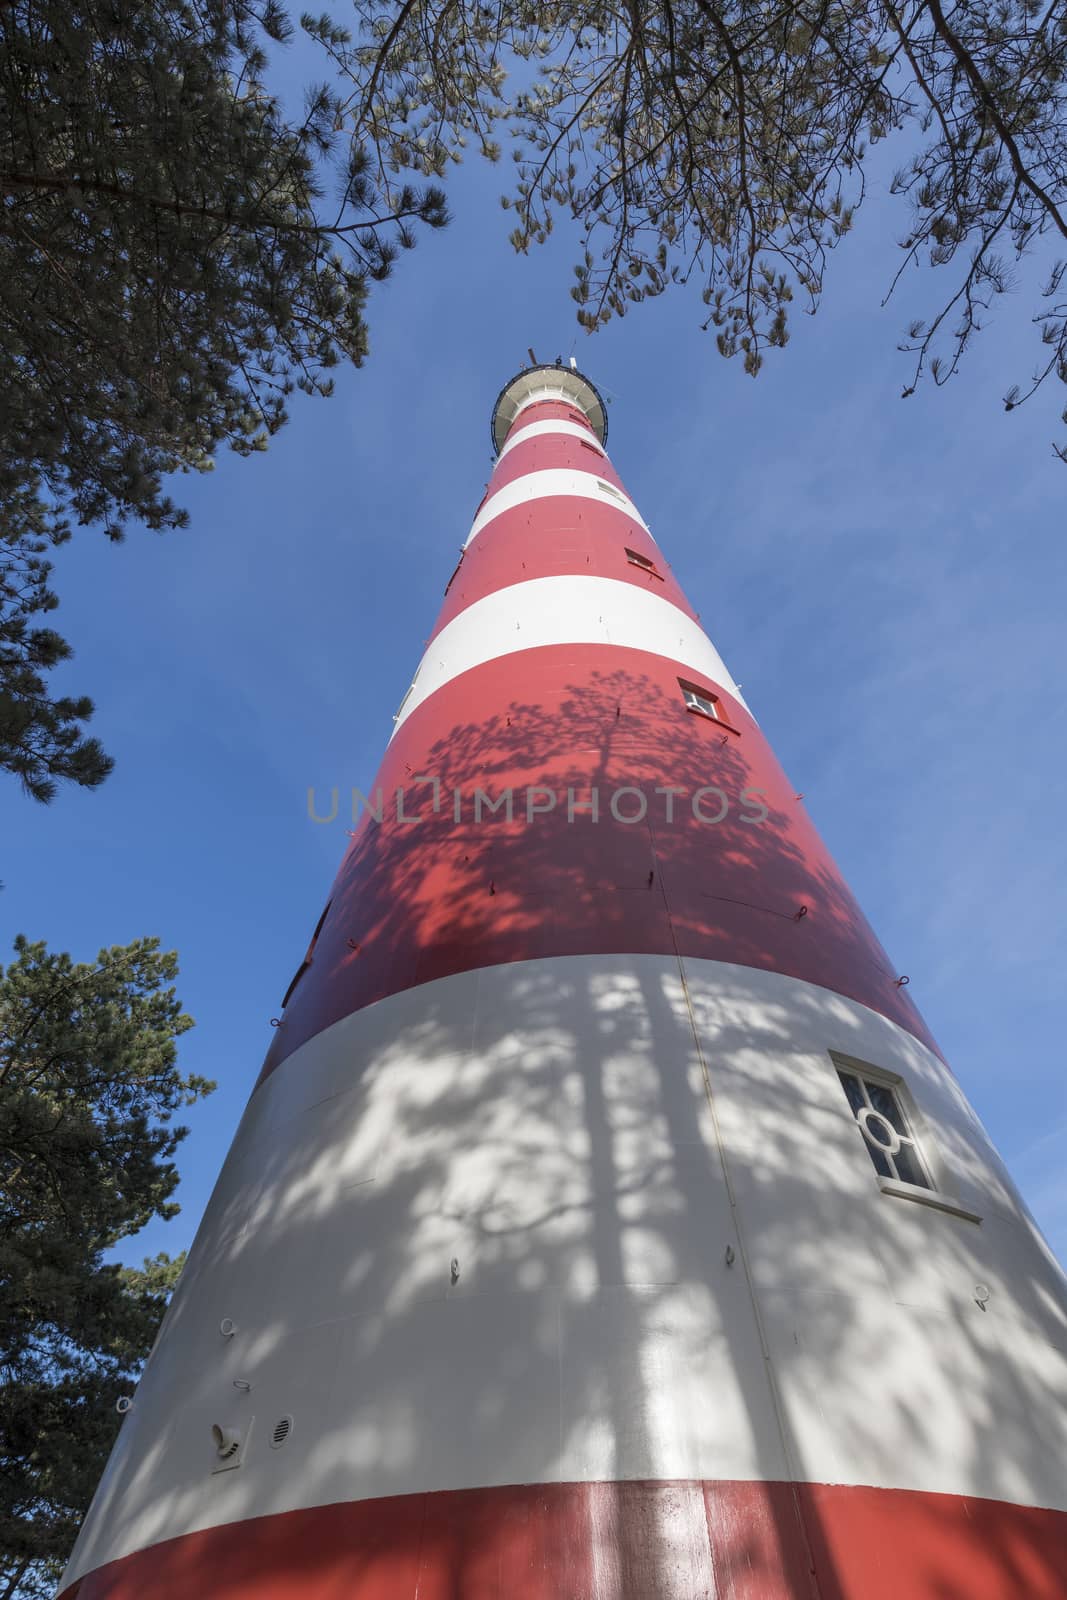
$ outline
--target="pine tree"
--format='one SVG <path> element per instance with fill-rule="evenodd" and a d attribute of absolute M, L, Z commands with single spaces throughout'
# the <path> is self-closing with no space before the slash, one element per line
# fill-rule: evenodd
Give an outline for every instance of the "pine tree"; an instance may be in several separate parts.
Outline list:
<path fill-rule="evenodd" d="M 59 778 L 95 788 L 113 767 L 98 741 L 83 734 L 83 725 L 93 713 L 90 699 L 49 696 L 45 673 L 71 655 L 70 647 L 54 629 L 31 626 L 31 618 L 53 611 L 58 599 L 48 584 L 52 568 L 44 553 L 69 538 L 69 531 L 48 517 L 39 501 L 9 519 L 7 532 L 0 517 L 0 767 L 17 775 L 26 791 L 40 802 L 52 799 Z"/>
<path fill-rule="evenodd" d="M 342 98 L 324 85 L 308 88 L 304 116 L 291 121 L 265 85 L 266 45 L 282 46 L 292 27 L 276 0 L 6 0 L 0 11 L 0 759 L 38 799 L 48 799 L 58 778 L 93 785 L 106 776 L 108 760 L 80 730 L 92 707 L 85 699 L 49 701 L 41 676 L 69 651 L 55 633 L 26 630 L 28 612 L 46 608 L 44 578 L 24 568 L 73 524 L 99 524 L 116 540 L 130 521 L 165 530 L 188 520 L 162 487 L 168 473 L 209 470 L 220 446 L 246 454 L 263 449 L 286 419 L 286 401 L 295 388 L 323 396 L 332 390 L 331 370 L 344 358 L 359 366 L 367 353 L 366 303 L 370 281 L 386 276 L 399 249 L 413 245 L 417 223 L 439 226 L 447 220 L 440 188 L 399 184 L 383 194 L 370 179 L 367 158 Z"/>
<path fill-rule="evenodd" d="M 154 1218 L 174 1216 L 177 1173 L 171 1159 L 186 1130 L 171 1120 L 176 1111 L 212 1090 L 213 1084 L 176 1069 L 176 1039 L 192 1025 L 174 994 L 177 960 L 152 938 L 101 951 L 95 962 L 82 964 L 19 937 L 13 962 L 0 975 L 0 1598 L 48 1595 L 66 1558 L 117 1431 L 116 1400 L 133 1385 L 150 1348 L 181 1262 L 162 1255 L 133 1270 L 104 1260 L 117 1244 Z"/>
<path fill-rule="evenodd" d="M 816 310 L 828 260 L 864 198 L 868 150 L 891 133 L 907 129 L 913 154 L 892 185 L 910 213 L 891 279 L 920 261 L 955 274 L 939 310 L 910 328 L 902 347 L 914 356 L 905 395 L 926 375 L 939 385 L 951 378 L 994 298 L 1014 285 L 1013 266 L 1038 251 L 1067 252 L 1067 10 L 1056 0 L 784 0 L 536 0 L 456 6 L 449 0 L 354 0 L 358 29 L 341 40 L 330 20 L 306 21 L 350 84 L 356 131 L 374 151 L 377 173 L 441 174 L 469 140 L 494 160 L 510 136 L 518 181 L 503 203 L 517 218 L 511 241 L 520 252 L 548 237 L 558 210 L 577 218 L 585 236 L 572 290 L 580 325 L 591 331 L 676 282 L 700 282 L 718 350 L 756 375 L 769 348 L 786 344 L 793 303 Z M 1004 406 L 1011 411 L 1053 374 L 1067 383 L 1067 265 L 1051 256 L 1033 316 L 1043 342 L 1030 384 L 1008 390 Z"/>

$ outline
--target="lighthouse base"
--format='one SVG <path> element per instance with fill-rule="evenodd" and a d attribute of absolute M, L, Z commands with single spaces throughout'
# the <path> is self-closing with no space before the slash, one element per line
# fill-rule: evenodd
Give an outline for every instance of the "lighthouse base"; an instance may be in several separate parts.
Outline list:
<path fill-rule="evenodd" d="M 865 1487 L 757 1482 L 630 1481 L 512 1486 L 399 1496 L 316 1507 L 222 1525 L 162 1542 L 91 1572 L 65 1590 L 60 1600 L 291 1600 L 1067 1600 L 1067 1514 L 984 1499 Z"/>

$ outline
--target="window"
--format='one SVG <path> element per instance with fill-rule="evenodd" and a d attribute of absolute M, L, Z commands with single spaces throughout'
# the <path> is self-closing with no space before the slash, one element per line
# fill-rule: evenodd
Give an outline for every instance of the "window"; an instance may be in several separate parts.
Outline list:
<path fill-rule="evenodd" d="M 856 1068 L 851 1064 L 846 1068 L 835 1058 L 838 1076 L 873 1165 L 881 1178 L 930 1190 L 934 1188 L 904 1106 L 900 1085 Z"/>
<path fill-rule="evenodd" d="M 462 566 L 465 555 L 465 550 L 461 548 L 460 558 L 446 585 L 444 592 L 447 595 L 452 585 Z"/>
<path fill-rule="evenodd" d="M 604 453 L 597 445 L 590 441 L 582 438 L 579 442 L 582 447 L 601 457 Z"/>
<path fill-rule="evenodd" d="M 320 934 L 332 904 L 332 900 L 327 903 L 316 926 L 306 953 L 301 964 L 290 983 L 282 1001 L 282 1010 L 287 1006 L 300 980 L 311 965 L 315 948 Z"/>
<path fill-rule="evenodd" d="M 626 498 L 621 491 L 611 484 L 598 478 L 597 483 L 598 488 L 618 500 L 625 502 Z"/>
<path fill-rule="evenodd" d="M 625 554 L 629 563 L 646 572 L 651 576 L 663 581 L 663 577 L 651 559 L 627 547 L 624 547 Z"/>
<path fill-rule="evenodd" d="M 832 1050 L 830 1056 L 883 1194 L 903 1198 L 979 1225 L 982 1216 L 951 1194 L 951 1174 L 925 1127 L 903 1080 L 898 1075 Z"/>
<path fill-rule="evenodd" d="M 678 679 L 687 708 L 691 711 L 717 721 L 721 720 L 719 715 L 717 697 L 709 691 Z"/>
<path fill-rule="evenodd" d="M 414 690 L 417 679 L 421 670 L 421 662 L 420 667 L 416 669 L 415 675 L 398 708 L 392 719 L 394 723 L 399 722 L 404 707 Z M 449 581 L 449 587 L 459 569 L 458 564 L 456 570 Z"/>
<path fill-rule="evenodd" d="M 721 700 L 711 689 L 698 683 L 677 678 L 687 712 L 700 716 L 716 723 L 725 735 L 740 737 L 740 730 L 727 720 Z"/>

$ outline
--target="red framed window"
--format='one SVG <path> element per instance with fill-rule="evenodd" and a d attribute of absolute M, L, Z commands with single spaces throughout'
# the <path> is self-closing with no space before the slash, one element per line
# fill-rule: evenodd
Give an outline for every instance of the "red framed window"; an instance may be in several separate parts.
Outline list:
<path fill-rule="evenodd" d="M 737 735 L 739 730 L 732 726 L 726 717 L 720 697 L 707 687 L 691 681 L 678 678 L 678 682 L 687 711 L 692 714 L 700 716 L 719 725 L 724 731 Z"/>
<path fill-rule="evenodd" d="M 445 587 L 444 593 L 447 595 L 452 585 L 462 566 L 465 555 L 465 549 L 461 549 L 460 558 Z"/>
<path fill-rule="evenodd" d="M 285 993 L 282 1003 L 283 1011 L 288 1004 L 299 982 L 312 963 L 314 951 L 320 934 L 332 904 L 332 899 L 326 905 L 317 923 L 308 948 L 301 964 L 294 975 Z"/>
<path fill-rule="evenodd" d="M 628 547 L 624 547 L 624 552 L 627 558 L 628 563 L 633 565 L 660 581 L 664 581 L 664 575 L 659 571 L 654 562 L 648 557 Z"/>

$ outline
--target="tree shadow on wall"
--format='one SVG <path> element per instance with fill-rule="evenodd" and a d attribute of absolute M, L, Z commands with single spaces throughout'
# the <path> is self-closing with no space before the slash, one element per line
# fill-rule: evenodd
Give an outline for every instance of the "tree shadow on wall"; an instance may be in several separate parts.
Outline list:
<path fill-rule="evenodd" d="M 453 684 L 439 690 L 402 725 L 387 753 L 371 800 L 381 799 L 381 823 L 365 812 L 340 871 L 313 959 L 290 1000 L 267 1068 L 324 1026 L 362 1005 L 417 983 L 495 963 L 588 952 L 679 953 L 782 971 L 845 993 L 892 1017 L 933 1047 L 932 1040 L 757 727 L 743 709 L 725 695 L 720 703 L 743 731 L 739 736 L 686 711 L 668 662 L 636 652 L 645 670 L 547 670 L 553 653 L 534 650 L 507 657 L 506 685 L 494 710 L 494 684 L 478 682 L 477 698 L 492 708 L 477 720 L 463 719 L 464 701 Z M 531 691 L 524 699 L 514 694 L 524 675 Z M 596 789 L 600 817 L 587 810 Z M 502 806 L 511 795 L 511 821 Z"/>

